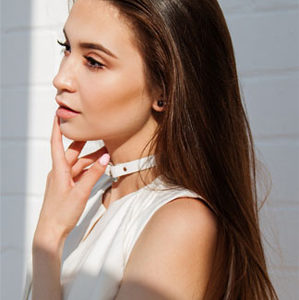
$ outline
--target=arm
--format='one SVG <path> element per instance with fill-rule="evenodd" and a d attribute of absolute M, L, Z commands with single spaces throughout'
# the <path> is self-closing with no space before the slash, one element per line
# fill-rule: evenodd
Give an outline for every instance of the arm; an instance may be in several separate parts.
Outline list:
<path fill-rule="evenodd" d="M 61 264 L 61 257 L 65 240 L 70 231 L 74 228 L 83 212 L 92 189 L 94 185 L 104 172 L 107 164 L 109 156 L 105 155 L 106 160 L 101 159 L 106 151 L 105 147 L 78 159 L 80 153 L 84 146 L 85 142 L 80 142 L 74 141 L 65 152 L 62 141 L 58 118 L 55 116 L 52 132 L 51 141 L 52 170 L 48 173 L 46 188 L 42 207 L 37 226 L 34 235 L 32 247 L 32 261 L 33 267 L 32 290 L 32 300 L 51 300 L 49 299 L 61 300 L 63 296 L 60 280 Z M 84 169 L 92 164 L 94 164 L 88 169 Z"/>
<path fill-rule="evenodd" d="M 62 290 L 60 282 L 61 258 L 63 246 L 63 239 L 59 239 L 55 236 L 51 236 L 45 232 L 41 236 L 36 232 L 33 243 L 32 251 L 33 257 L 33 262 L 32 295 L 32 299 L 51 299 L 62 300 Z"/>
<path fill-rule="evenodd" d="M 142 232 L 133 249 L 126 267 L 123 280 L 118 294 L 116 300 L 135 300 L 139 299 L 148 300 L 153 299 L 158 300 L 162 300 L 204 299 L 207 286 L 213 266 L 217 237 L 217 222 L 215 216 L 206 206 L 196 199 L 190 198 L 179 198 L 164 205 L 154 214 Z"/>

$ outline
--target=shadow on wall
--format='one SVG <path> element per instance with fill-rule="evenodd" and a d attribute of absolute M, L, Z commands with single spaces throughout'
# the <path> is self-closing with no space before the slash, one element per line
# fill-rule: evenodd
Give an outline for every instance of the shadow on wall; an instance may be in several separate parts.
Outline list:
<path fill-rule="evenodd" d="M 26 187 L 27 183 L 26 176 L 27 172 L 28 134 L 28 110 L 30 70 L 31 38 L 30 30 L 31 18 L 31 4 L 30 0 L 21 1 L 13 0 L 4 0 L 1 4 L 1 45 L 1 134 L 1 253 L 1 291 L 0 298 L 14 300 L 20 299 L 24 273 L 25 224 L 25 219 Z"/>

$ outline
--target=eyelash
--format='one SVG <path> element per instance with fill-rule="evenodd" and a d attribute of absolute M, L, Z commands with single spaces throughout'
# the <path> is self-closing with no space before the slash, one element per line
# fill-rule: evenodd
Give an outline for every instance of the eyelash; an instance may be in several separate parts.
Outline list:
<path fill-rule="evenodd" d="M 104 65 L 97 61 L 91 57 L 87 56 L 83 56 L 87 61 L 87 66 L 90 70 L 95 71 L 100 71 L 98 70 L 103 69 Z M 66 42 L 62 42 L 58 40 L 57 41 L 60 46 L 65 47 L 65 49 L 61 51 L 65 52 L 64 53 L 64 55 L 66 51 L 70 52 L 70 45 Z"/>

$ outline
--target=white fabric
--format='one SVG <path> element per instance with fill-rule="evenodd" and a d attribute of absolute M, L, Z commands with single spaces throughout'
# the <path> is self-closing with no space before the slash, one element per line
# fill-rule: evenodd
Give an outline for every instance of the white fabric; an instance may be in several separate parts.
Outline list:
<path fill-rule="evenodd" d="M 62 259 L 61 281 L 63 288 L 63 300 L 103 300 L 114 299 L 118 291 L 128 259 L 137 239 L 153 214 L 163 205 L 179 197 L 189 197 L 202 198 L 198 194 L 177 186 L 172 187 L 168 186 L 158 177 L 150 184 L 111 203 L 107 210 L 102 203 L 102 196 L 105 190 L 111 186 L 112 182 L 111 178 L 103 175 L 94 188 L 83 213 L 76 226 L 66 239 Z M 23 299 L 28 300 L 32 300 L 31 289 L 31 261 L 29 265 Z M 83 238 L 99 217 L 101 217 L 84 241 Z"/>

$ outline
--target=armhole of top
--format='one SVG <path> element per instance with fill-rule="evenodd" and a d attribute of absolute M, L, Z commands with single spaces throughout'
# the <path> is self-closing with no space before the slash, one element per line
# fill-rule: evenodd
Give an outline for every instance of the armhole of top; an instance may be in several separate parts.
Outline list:
<path fill-rule="evenodd" d="M 127 250 L 123 252 L 124 254 L 124 267 L 125 267 L 127 263 L 133 249 L 137 241 L 144 230 L 144 229 L 149 222 L 150 220 L 157 211 L 163 206 L 167 204 L 180 198 L 191 198 L 196 199 L 203 203 L 212 213 L 216 215 L 215 211 L 207 201 L 197 194 L 189 194 L 187 192 L 184 196 L 184 194 L 180 195 L 177 195 L 170 200 L 164 201 L 160 203 L 155 208 L 151 213 L 147 215 L 146 219 L 140 224 L 139 223 L 138 229 L 135 233 L 135 236 L 132 243 L 130 243 L 130 247 Z"/>
<path fill-rule="evenodd" d="M 201 202 L 212 212 L 213 212 L 213 214 L 217 215 L 214 209 L 209 203 L 209 202 L 201 197 L 198 197 L 197 195 L 196 199 L 197 199 Z"/>
<path fill-rule="evenodd" d="M 201 196 L 197 194 L 193 195 L 185 195 L 187 196 L 183 195 L 179 196 L 169 201 L 170 202 L 177 200 L 175 199 L 184 198 L 191 198 L 196 199 L 198 200 L 206 206 L 211 212 L 217 216 L 215 209 L 214 209 L 208 201 Z"/>

